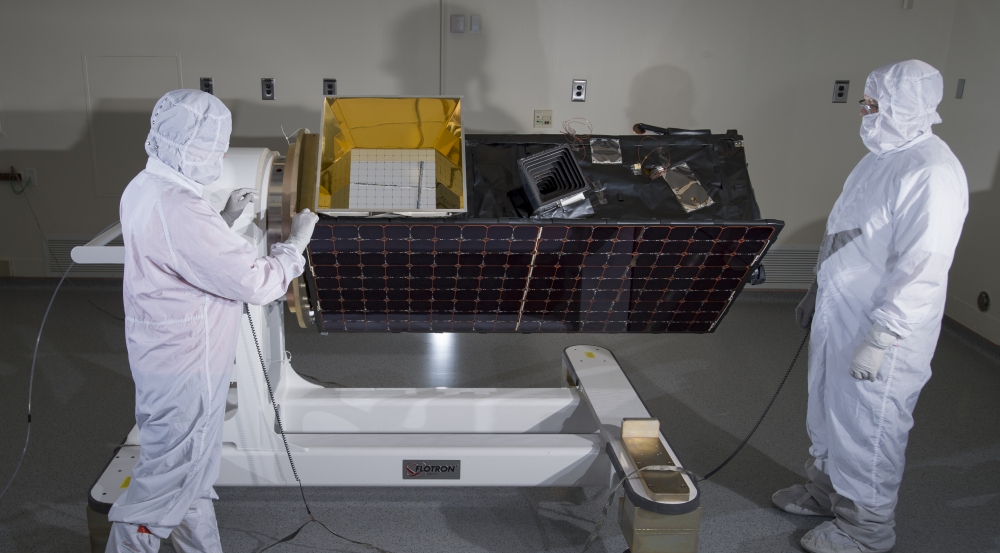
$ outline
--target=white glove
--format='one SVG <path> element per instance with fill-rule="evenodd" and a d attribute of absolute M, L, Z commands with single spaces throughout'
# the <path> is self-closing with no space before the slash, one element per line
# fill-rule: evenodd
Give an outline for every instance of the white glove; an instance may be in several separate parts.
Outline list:
<path fill-rule="evenodd" d="M 818 287 L 816 280 L 814 280 L 805 296 L 797 306 L 795 311 L 797 324 L 802 328 L 806 330 L 810 329 L 812 320 L 814 316 L 816 299 Z"/>
<path fill-rule="evenodd" d="M 314 228 L 319 219 L 317 215 L 308 209 L 304 210 L 294 215 L 291 224 L 291 231 L 286 243 L 294 246 L 299 253 L 303 253 L 310 241 L 313 233 Z"/>
<path fill-rule="evenodd" d="M 240 217 L 246 205 L 256 200 L 258 196 L 257 192 L 253 189 L 249 188 L 241 188 L 233 191 L 230 195 L 224 208 L 220 214 L 229 227 L 232 227 L 236 219 Z"/>
<path fill-rule="evenodd" d="M 876 322 L 872 327 L 862 342 L 855 350 L 849 369 L 852 376 L 857 379 L 875 381 L 886 351 L 899 338 L 882 325 Z"/>

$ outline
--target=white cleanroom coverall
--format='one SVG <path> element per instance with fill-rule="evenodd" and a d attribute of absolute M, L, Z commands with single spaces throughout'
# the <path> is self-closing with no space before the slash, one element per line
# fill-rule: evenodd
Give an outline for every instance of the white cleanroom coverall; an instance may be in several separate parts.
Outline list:
<path fill-rule="evenodd" d="M 220 214 L 202 197 L 202 188 L 222 176 L 222 156 L 228 149 L 232 116 L 223 103 L 211 95 L 190 89 L 167 93 L 155 106 L 145 149 L 149 156 L 146 168 L 133 179 L 122 195 L 120 214 L 125 249 L 124 286 L 127 349 L 136 391 L 135 413 L 142 447 L 127 489 L 110 510 L 109 519 L 115 523 L 107 551 L 156 551 L 160 539 L 173 535 L 175 547 L 181 551 L 217 552 L 221 550 L 211 499 L 218 499 L 212 487 L 218 478 L 225 407 L 244 302 L 261 305 L 282 297 L 292 280 L 303 272 L 304 259 L 296 245 L 285 243 L 274 244 L 268 257 L 258 257 L 256 247 L 230 230 Z"/>
<path fill-rule="evenodd" d="M 820 481 L 828 477 L 829 497 L 816 497 L 819 503 L 836 514 L 836 519 L 822 525 L 802 539 L 809 551 L 887 551 L 895 545 L 894 512 L 904 467 L 904 453 L 918 395 L 932 374 L 930 364 L 938 339 L 945 305 L 948 273 L 968 208 L 968 187 L 963 167 L 944 141 L 932 134 L 931 125 L 941 121 L 935 109 L 943 96 L 941 73 L 926 63 L 914 60 L 878 68 L 868 78 L 864 93 L 878 101 L 878 113 L 862 116 L 862 139 L 870 151 L 851 172 L 828 220 L 817 272 L 818 286 L 809 355 L 809 396 L 807 426 L 812 443 L 810 466 L 821 471 L 811 490 L 824 487 Z M 896 337 L 885 353 L 874 381 L 855 379 L 848 370 L 856 350 L 876 323 Z M 847 537 L 866 548 L 844 549 L 805 543 L 813 535 L 838 543 Z"/>

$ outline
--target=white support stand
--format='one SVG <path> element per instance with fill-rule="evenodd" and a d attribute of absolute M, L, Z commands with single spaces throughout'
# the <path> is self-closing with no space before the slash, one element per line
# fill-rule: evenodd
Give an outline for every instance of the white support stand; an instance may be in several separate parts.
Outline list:
<path fill-rule="evenodd" d="M 564 359 L 578 387 L 540 389 L 490 388 L 419 389 L 415 388 L 326 388 L 306 381 L 294 371 L 289 363 L 273 353 L 282 344 L 280 304 L 250 308 L 262 345 L 288 441 L 304 486 L 551 486 L 608 487 L 613 470 L 607 450 L 609 443 L 626 473 L 633 470 L 620 443 L 621 419 L 650 417 L 609 350 L 590 346 L 574 346 L 565 350 Z M 248 324 L 244 320 L 224 428 L 224 444 L 219 486 L 295 486 L 295 482 L 281 440 Z M 122 492 L 121 483 L 129 475 L 138 446 L 138 432 L 134 427 L 122 448 L 129 456 L 119 455 L 92 491 L 93 499 L 110 504 Z M 460 477 L 452 480 L 405 478 L 404 461 L 460 460 Z M 600 366 L 584 356 L 593 353 Z"/>
<path fill-rule="evenodd" d="M 243 318 L 223 432 L 223 452 L 218 486 L 297 486 L 277 428 L 263 372 L 266 368 L 299 476 L 305 486 L 609 486 L 633 469 L 620 441 L 621 419 L 651 417 L 609 350 L 597 347 L 576 346 L 565 349 L 563 360 L 568 387 L 544 389 L 484 388 L 418 389 L 414 388 L 362 389 L 325 388 L 307 381 L 295 372 L 285 355 L 283 303 L 248 307 L 266 367 L 262 368 L 246 314 Z M 256 184 L 265 194 L 273 155 L 265 150 L 230 149 L 225 170 L 236 182 L 206 187 L 205 197 L 214 203 L 224 202 L 229 189 Z M 91 490 L 90 507 L 110 506 L 125 489 L 139 450 L 138 428 L 134 428 Z M 265 211 L 263 202 L 238 220 L 233 230 L 241 233 L 265 255 L 264 224 Z M 124 253 L 101 252 L 113 236 L 98 244 L 96 240 L 73 254 L 79 263 L 124 261 Z M 438 479 L 406 467 L 424 462 L 457 464 L 453 479 Z M 697 500 L 697 487 L 685 476 L 692 492 L 688 502 Z M 642 486 L 628 483 L 625 490 L 642 495 Z M 676 458 L 661 435 L 664 447 Z"/>

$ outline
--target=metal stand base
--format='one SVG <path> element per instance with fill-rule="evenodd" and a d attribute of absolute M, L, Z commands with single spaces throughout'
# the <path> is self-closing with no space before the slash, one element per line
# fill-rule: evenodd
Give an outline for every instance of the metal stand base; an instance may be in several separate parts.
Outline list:
<path fill-rule="evenodd" d="M 651 417 L 609 350 L 589 345 L 566 348 L 562 359 L 569 387 L 549 389 L 326 389 L 303 380 L 281 359 L 276 397 L 300 477 L 306 486 L 535 486 L 610 487 L 628 475 L 619 521 L 633 551 L 692 551 L 691 542 L 696 549 L 699 514 L 697 485 L 685 474 L 686 496 L 653 494 L 644 487 L 622 438 L 622 419 Z M 237 359 L 237 383 L 231 388 L 218 486 L 292 486 L 297 485 L 273 423 L 273 411 L 261 399 L 254 373 L 240 371 L 241 358 L 247 370 L 251 357 L 242 355 Z M 113 502 L 127 489 L 139 451 L 138 431 L 135 427 L 90 491 L 88 514 L 94 548 L 110 528 L 105 515 Z M 663 524 L 684 526 L 676 538 L 654 540 L 657 545 L 644 546 Z M 668 463 L 680 464 L 664 438 L 656 434 Z"/>

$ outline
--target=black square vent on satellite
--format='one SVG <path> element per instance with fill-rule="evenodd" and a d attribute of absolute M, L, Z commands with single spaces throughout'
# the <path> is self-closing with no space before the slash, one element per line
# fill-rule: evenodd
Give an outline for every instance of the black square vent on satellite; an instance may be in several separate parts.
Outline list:
<path fill-rule="evenodd" d="M 317 329 L 323 332 L 712 332 L 755 271 L 784 224 L 780 221 L 761 219 L 749 178 L 741 136 L 734 131 L 719 136 L 705 131 L 672 130 L 666 136 L 602 136 L 600 163 L 586 139 L 569 144 L 562 135 L 466 135 L 467 214 L 446 219 L 321 217 L 308 250 L 307 287 Z M 581 218 L 533 219 L 536 203 L 524 181 L 520 160 L 555 148 L 553 154 L 572 158 L 542 160 L 572 180 L 578 170 L 586 185 L 581 189 L 594 214 Z M 665 172 L 680 168 L 685 178 L 664 179 Z M 604 155 L 610 142 L 620 148 L 620 157 Z M 693 186 L 701 187 L 696 205 L 687 201 Z M 562 182 L 543 182 L 542 190 L 561 190 Z M 580 188 L 579 180 L 569 182 L 575 195 Z"/>

